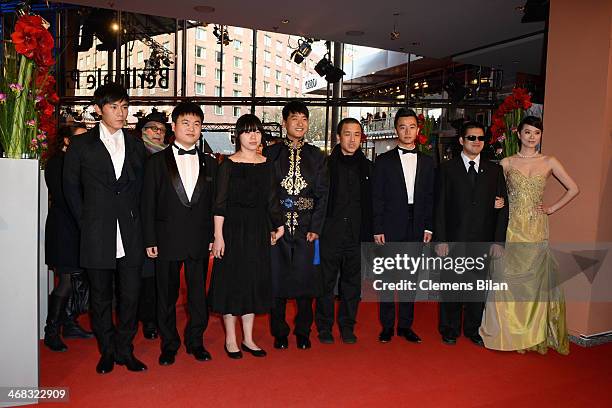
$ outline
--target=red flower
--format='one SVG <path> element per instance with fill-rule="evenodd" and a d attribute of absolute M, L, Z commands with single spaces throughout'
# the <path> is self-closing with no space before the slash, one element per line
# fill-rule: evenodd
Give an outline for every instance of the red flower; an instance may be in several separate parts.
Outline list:
<path fill-rule="evenodd" d="M 418 143 L 423 145 L 427 143 L 428 141 L 428 140 L 427 136 L 423 135 L 424 134 L 420 134 L 416 137 L 418 138 Z"/>
<path fill-rule="evenodd" d="M 47 67 L 54 63 L 52 55 L 52 51 L 54 43 L 52 36 L 43 25 L 43 19 L 39 16 L 24 15 L 19 18 L 15 26 L 15 31 L 11 34 L 11 38 L 15 46 L 16 52 L 25 56 L 30 59 L 34 59 L 37 65 Z"/>

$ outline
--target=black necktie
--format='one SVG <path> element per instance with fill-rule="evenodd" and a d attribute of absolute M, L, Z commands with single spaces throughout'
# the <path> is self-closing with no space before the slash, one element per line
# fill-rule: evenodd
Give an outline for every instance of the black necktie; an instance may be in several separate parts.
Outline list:
<path fill-rule="evenodd" d="M 183 149 L 175 144 L 174 145 L 178 150 L 178 155 L 186 155 L 184 154 L 195 155 L 196 153 L 196 148 L 194 147 L 193 149 L 187 150 Z"/>
<path fill-rule="evenodd" d="M 473 187 L 476 184 L 477 174 L 475 167 L 475 162 L 473 161 L 469 161 L 468 178 Z"/>
<path fill-rule="evenodd" d="M 404 149 L 405 148 L 398 147 L 398 148 L 402 153 L 403 154 L 410 153 L 417 154 L 417 150 L 416 148 L 412 150 Z"/>

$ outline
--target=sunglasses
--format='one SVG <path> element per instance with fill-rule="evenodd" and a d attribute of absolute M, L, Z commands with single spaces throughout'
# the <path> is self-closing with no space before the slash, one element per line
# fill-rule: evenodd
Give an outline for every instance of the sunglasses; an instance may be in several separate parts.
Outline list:
<path fill-rule="evenodd" d="M 484 136 L 468 135 L 463 138 L 465 139 L 472 142 L 477 141 L 475 140 L 481 141 L 485 141 L 486 137 Z"/>
<path fill-rule="evenodd" d="M 149 126 L 151 127 L 147 127 L 144 129 L 149 129 L 153 131 L 154 132 L 161 132 L 165 133 L 166 129 L 163 127 Z"/>

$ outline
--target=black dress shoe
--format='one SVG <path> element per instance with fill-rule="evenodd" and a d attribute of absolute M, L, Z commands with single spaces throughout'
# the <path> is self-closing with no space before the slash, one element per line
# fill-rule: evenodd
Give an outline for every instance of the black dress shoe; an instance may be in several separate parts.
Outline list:
<path fill-rule="evenodd" d="M 383 329 L 379 335 L 379 341 L 382 343 L 386 343 L 391 341 L 393 334 L 393 329 L 391 328 L 389 329 Z"/>
<path fill-rule="evenodd" d="M 298 350 L 299 349 L 307 349 L 311 348 L 311 343 L 308 337 L 306 336 L 300 335 L 296 335 L 296 341 Z"/>
<path fill-rule="evenodd" d="M 120 358 L 115 360 L 116 364 L 124 366 L 130 371 L 135 372 L 139 372 L 146 371 L 147 367 L 144 363 L 138 360 L 133 354 L 125 358 Z"/>
<path fill-rule="evenodd" d="M 279 349 L 287 349 L 289 344 L 287 336 L 278 336 L 280 337 L 275 337 L 274 344 L 274 348 Z"/>
<path fill-rule="evenodd" d="M 158 338 L 158 332 L 156 327 L 143 327 L 143 335 L 146 339 L 151 340 Z"/>
<path fill-rule="evenodd" d="M 468 337 L 473 343 L 479 346 L 484 347 L 484 343 L 483 340 L 479 334 L 476 334 Z"/>
<path fill-rule="evenodd" d="M 455 345 L 456 343 L 456 338 L 452 337 L 442 336 L 442 342 L 447 345 Z"/>
<path fill-rule="evenodd" d="M 346 344 L 354 344 L 357 342 L 357 338 L 351 328 L 345 327 L 346 328 L 341 328 L 341 335 L 342 341 Z"/>
<path fill-rule="evenodd" d="M 397 332 L 398 336 L 400 336 L 404 337 L 407 341 L 415 343 L 421 343 L 422 341 L 420 337 L 411 329 L 407 328 L 398 328 Z"/>
<path fill-rule="evenodd" d="M 97 364 L 96 368 L 96 372 L 99 374 L 105 374 L 109 373 L 113 371 L 114 365 L 114 360 L 113 356 L 103 355 Z"/>
<path fill-rule="evenodd" d="M 268 354 L 262 349 L 256 350 L 250 348 L 243 343 L 241 343 L 241 347 L 244 351 L 249 353 L 255 357 L 264 357 Z"/>
<path fill-rule="evenodd" d="M 199 347 L 192 349 L 187 349 L 187 353 L 193 355 L 196 360 L 201 361 L 208 361 L 212 359 L 212 358 L 209 352 L 202 346 L 203 347 Z"/>
<path fill-rule="evenodd" d="M 176 353 L 174 352 L 166 351 L 162 351 L 158 361 L 160 365 L 164 366 L 168 366 L 173 364 L 175 363 L 175 359 Z"/>
<path fill-rule="evenodd" d="M 327 330 L 323 330 L 318 333 L 318 338 L 321 344 L 333 344 L 334 342 L 334 338 L 331 332 Z"/>
<path fill-rule="evenodd" d="M 228 350 L 227 345 L 224 345 L 224 347 L 225 351 L 229 358 L 234 359 L 242 359 L 243 355 L 241 351 L 232 352 Z"/>

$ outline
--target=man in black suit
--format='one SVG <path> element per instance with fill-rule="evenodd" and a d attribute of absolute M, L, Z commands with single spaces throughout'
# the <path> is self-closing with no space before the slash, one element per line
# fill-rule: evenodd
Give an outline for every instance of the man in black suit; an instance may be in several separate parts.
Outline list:
<path fill-rule="evenodd" d="M 357 338 L 354 334 L 354 328 L 361 292 L 360 242 L 372 240 L 372 212 L 371 185 L 372 163 L 365 156 L 360 147 L 363 130 L 360 122 L 353 118 L 344 118 L 338 125 L 337 133 L 340 142 L 334 148 L 327 162 L 328 172 L 330 176 L 330 191 L 328 201 L 326 218 L 321 238 L 321 266 L 324 284 L 323 295 L 316 299 L 316 323 L 320 342 L 326 344 L 334 343 L 332 328 L 334 321 L 334 289 L 340 273 L 339 291 L 340 299 L 338 319 L 342 341 L 348 344 L 356 343 Z"/>
<path fill-rule="evenodd" d="M 140 216 L 140 198 L 144 169 L 145 151 L 142 141 L 130 136 L 127 129 L 122 129 L 128 114 L 129 97 L 125 89 L 119 84 L 107 83 L 94 91 L 94 107 L 101 119 L 99 124 L 82 136 L 74 139 L 65 156 L 63 179 L 66 200 L 80 227 L 80 265 L 87 270 L 90 283 L 92 325 L 102 356 L 96 368 L 97 372 L 103 374 L 112 371 L 115 362 L 125 366 L 131 371 L 145 371 L 147 366 L 134 357 L 132 342 L 137 329 L 137 314 L 140 272 L 144 256 L 144 249 Z M 112 319 L 113 277 L 117 272 L 119 292 L 118 325 L 114 327 Z"/>
<path fill-rule="evenodd" d="M 417 115 L 412 109 L 402 108 L 396 113 L 394 124 L 397 137 L 397 147 L 376 157 L 375 164 L 373 188 L 374 238 L 375 243 L 382 245 L 387 242 L 430 242 L 432 237 L 433 209 L 433 198 L 435 178 L 435 170 L 432 158 L 419 152 L 416 146 L 418 131 Z M 420 343 L 421 339 L 412 329 L 414 314 L 414 302 L 401 296 L 399 304 L 397 334 L 414 343 Z M 383 328 L 378 339 L 384 343 L 390 341 L 394 333 L 395 317 L 395 302 L 380 301 L 380 321 Z"/>
<path fill-rule="evenodd" d="M 442 163 L 439 170 L 436 191 L 435 228 L 435 241 L 441 243 L 436 246 L 436 253 L 440 256 L 447 256 L 449 252 L 448 242 L 459 243 L 451 255 L 459 256 L 468 255 L 476 255 L 478 244 L 464 244 L 472 242 L 504 242 L 508 219 L 508 207 L 496 208 L 496 200 L 502 199 L 507 202 L 506 184 L 501 166 L 482 159 L 480 155 L 485 143 L 485 132 L 482 124 L 469 121 L 462 126 L 459 140 L 462 147 L 462 153 L 452 160 Z M 439 331 L 445 344 L 454 345 L 463 325 L 463 334 L 476 344 L 482 346 L 483 342 L 478 332 L 481 322 L 484 303 L 469 299 L 462 293 L 449 294 L 440 305 Z M 491 256 L 496 257 L 501 255 L 502 249 L 500 245 L 494 243 L 490 249 Z M 441 276 L 442 280 L 452 280 L 453 274 L 446 277 Z M 478 273 L 484 278 L 485 270 Z M 473 270 L 472 275 L 478 277 Z"/>
<path fill-rule="evenodd" d="M 188 354 L 192 354 L 197 361 L 208 361 L 212 357 L 203 344 L 203 335 L 208 323 L 208 312 L 205 293 L 205 286 L 210 247 L 212 240 L 212 212 L 213 184 L 217 170 L 217 164 L 213 157 L 206 155 L 195 147 L 200 137 L 203 115 L 201 108 L 196 103 L 184 102 L 176 106 L 172 114 L 172 128 L 175 134 L 175 142 L 164 150 L 151 156 L 146 166 L 142 203 L 144 237 L 147 255 L 156 259 L 157 307 L 158 325 L 161 338 L 161 354 L 159 358 L 159 365 L 172 365 L 180 345 L 180 338 L 176 326 L 176 307 L 180 285 L 180 267 L 184 265 L 188 294 L 189 319 L 184 334 L 184 341 Z"/>

